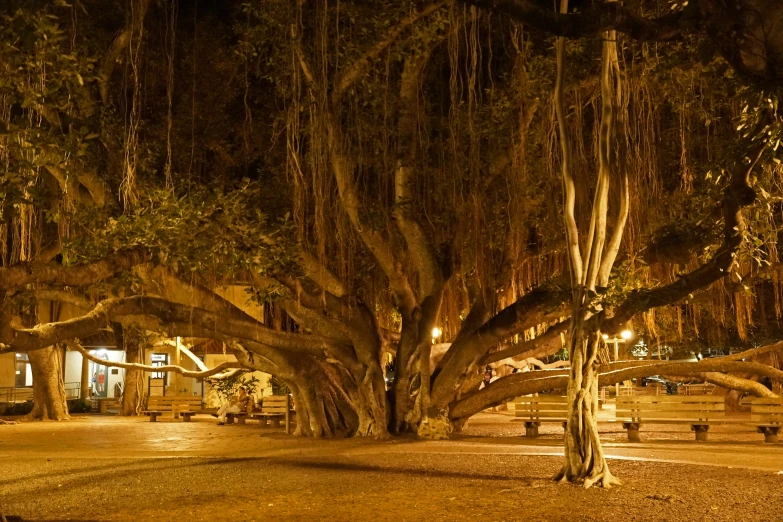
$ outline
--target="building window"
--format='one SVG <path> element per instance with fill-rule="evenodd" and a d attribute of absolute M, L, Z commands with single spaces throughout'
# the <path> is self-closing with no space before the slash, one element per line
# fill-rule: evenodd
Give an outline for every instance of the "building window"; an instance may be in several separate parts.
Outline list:
<path fill-rule="evenodd" d="M 169 355 L 162 353 L 152 353 L 151 356 L 151 366 L 156 367 L 168 365 L 169 361 Z M 165 372 L 154 372 L 150 375 L 152 379 L 163 379 L 164 386 L 168 385 L 167 378 L 169 373 Z"/>
<path fill-rule="evenodd" d="M 27 354 L 17 353 L 15 363 L 15 387 L 24 387 L 28 386 L 27 381 L 27 377 L 29 373 L 28 366 L 29 368 L 29 360 Z"/>

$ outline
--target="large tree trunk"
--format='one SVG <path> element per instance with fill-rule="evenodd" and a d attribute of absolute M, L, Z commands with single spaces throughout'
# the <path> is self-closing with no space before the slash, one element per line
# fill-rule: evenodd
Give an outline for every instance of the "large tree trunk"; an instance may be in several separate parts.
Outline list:
<path fill-rule="evenodd" d="M 26 416 L 26 420 L 62 420 L 70 418 L 66 398 L 63 376 L 64 349 L 54 346 L 29 352 L 28 355 L 30 362 L 33 380 L 33 386 L 34 406 L 32 411 Z"/>
<path fill-rule="evenodd" d="M 604 455 L 599 437 L 597 424 L 598 398 L 598 352 L 603 342 L 600 331 L 596 329 L 587 329 L 575 322 L 572 332 L 571 349 L 571 362 L 567 392 L 569 404 L 565 437 L 565 461 L 562 469 L 557 476 L 557 480 L 582 481 L 587 489 L 597 483 L 607 488 L 620 483 L 610 472 Z"/>
<path fill-rule="evenodd" d="M 297 419 L 297 425 L 294 436 L 311 436 L 315 438 L 328 437 L 345 437 L 355 434 L 360 424 L 360 418 L 356 410 L 357 393 L 350 385 L 346 376 L 331 364 L 318 362 L 308 367 L 297 369 L 294 374 L 296 378 L 281 377 L 293 392 Z"/>
<path fill-rule="evenodd" d="M 274 375 L 288 386 L 293 396 L 296 414 L 296 428 L 293 436 L 309 436 L 317 438 L 343 437 L 355 435 L 360 423 L 357 408 L 358 392 L 353 379 L 336 365 L 318 360 L 314 357 L 306 355 L 286 353 L 264 346 L 263 354 L 259 352 L 240 351 L 236 352 L 237 359 L 245 366 Z"/>
<path fill-rule="evenodd" d="M 144 386 L 145 372 L 137 369 L 125 369 L 125 373 L 120 415 L 125 416 L 135 416 L 140 414 L 143 409 L 146 395 Z M 144 337 L 142 332 L 135 328 L 124 328 L 120 323 L 112 323 L 112 329 L 114 333 L 116 346 L 125 350 L 126 354 L 126 362 L 144 364 L 145 360 Z"/>
<path fill-rule="evenodd" d="M 146 395 L 144 383 L 145 379 L 145 372 L 134 369 L 126 369 L 125 373 L 121 411 L 121 416 L 132 416 L 139 415 L 143 409 Z M 137 342 L 130 342 L 127 339 L 125 344 L 126 354 L 126 362 L 144 364 L 145 360 L 144 348 Z"/>

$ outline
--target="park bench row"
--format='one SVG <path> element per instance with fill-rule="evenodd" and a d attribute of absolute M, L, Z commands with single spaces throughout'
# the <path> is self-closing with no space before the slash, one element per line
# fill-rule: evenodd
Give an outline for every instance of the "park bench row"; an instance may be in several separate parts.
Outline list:
<path fill-rule="evenodd" d="M 646 386 L 619 386 L 616 393 L 620 396 L 647 396 L 645 395 L 659 396 L 666 395 L 667 391 L 666 387 L 658 384 L 649 384 Z M 711 395 L 715 389 L 715 385 L 711 384 L 686 384 L 677 386 L 677 395 L 683 395 L 687 396 L 696 395 Z"/>
<path fill-rule="evenodd" d="M 725 402 L 723 397 L 691 395 L 692 396 L 622 396 L 617 398 L 615 416 L 611 422 L 621 423 L 626 430 L 629 442 L 640 442 L 639 430 L 642 424 L 675 424 L 690 425 L 697 441 L 706 441 L 710 425 L 741 424 L 752 424 L 765 438 L 765 442 L 776 443 L 783 418 L 783 398 L 751 398 L 751 420 L 726 418 Z M 567 397 L 552 395 L 540 395 L 516 398 L 509 406 L 515 413 L 515 417 L 525 422 L 527 438 L 537 438 L 540 424 L 546 422 L 566 424 L 568 405 Z"/>
<path fill-rule="evenodd" d="M 190 422 L 193 416 L 199 414 L 214 414 L 217 410 L 203 408 L 202 397 L 178 396 L 150 396 L 147 400 L 147 408 L 142 412 L 149 416 L 151 422 L 156 422 L 158 417 L 165 413 L 172 413 L 175 418 L 182 417 L 184 422 Z M 259 410 L 248 413 L 228 413 L 226 424 L 233 424 L 235 420 L 240 424 L 244 424 L 247 418 L 258 420 L 264 423 L 270 421 L 273 427 L 279 427 L 282 420 L 285 424 L 285 432 L 290 434 L 291 404 L 289 395 L 269 396 L 263 398 L 261 407 Z"/>

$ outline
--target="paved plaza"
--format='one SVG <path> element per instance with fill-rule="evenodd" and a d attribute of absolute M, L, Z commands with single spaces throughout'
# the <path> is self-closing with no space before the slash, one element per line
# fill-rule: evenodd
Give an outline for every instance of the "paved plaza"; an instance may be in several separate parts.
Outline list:
<path fill-rule="evenodd" d="M 550 481 L 562 459 L 557 425 L 545 428 L 541 438 L 531 441 L 517 436 L 521 427 L 506 414 L 479 414 L 464 433 L 449 441 L 429 442 L 406 437 L 380 441 L 367 439 L 319 440 L 296 438 L 255 424 L 219 426 L 208 416 L 189 423 L 165 419 L 159 422 L 103 416 L 77 416 L 71 421 L 0 426 L 0 514 L 25 520 L 418 520 L 428 519 L 541 520 L 652 520 L 703 520 L 778 520 L 783 499 L 783 445 L 765 445 L 751 429 L 715 430 L 709 443 L 695 443 L 686 429 L 650 430 L 641 444 L 624 443 L 622 429 L 608 424 L 602 426 L 612 470 L 624 480 L 624 486 L 609 491 L 589 490 Z"/>

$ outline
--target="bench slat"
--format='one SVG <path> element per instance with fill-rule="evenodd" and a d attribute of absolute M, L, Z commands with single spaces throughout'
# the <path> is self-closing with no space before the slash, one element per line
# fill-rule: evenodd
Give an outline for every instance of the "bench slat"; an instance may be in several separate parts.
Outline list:
<path fill-rule="evenodd" d="M 661 396 L 632 396 L 618 397 L 617 400 L 618 404 L 623 403 L 654 403 L 658 402 L 670 404 L 683 403 L 705 404 L 714 403 L 724 403 L 725 401 L 723 397 L 708 396 L 671 396 L 663 395 Z"/>

